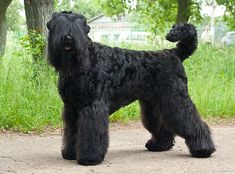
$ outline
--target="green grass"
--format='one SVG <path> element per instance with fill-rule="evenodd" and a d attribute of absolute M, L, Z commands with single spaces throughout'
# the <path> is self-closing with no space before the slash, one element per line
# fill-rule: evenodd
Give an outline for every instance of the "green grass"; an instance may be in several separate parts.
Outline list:
<path fill-rule="evenodd" d="M 56 84 L 57 76 L 53 69 L 48 67 L 47 62 L 42 62 L 38 65 L 31 61 L 31 57 L 29 53 L 17 45 L 9 46 L 7 51 L 0 64 L 0 128 L 26 132 L 35 131 L 42 131 L 49 126 L 55 128 L 62 126 L 61 119 L 61 115 L 62 103 L 58 94 Z M 193 100 L 203 117 L 235 117 L 235 53 L 234 48 L 213 48 L 203 45 L 198 48 L 196 53 L 189 59 L 185 61 L 184 65 L 188 76 L 189 90 Z M 139 119 L 139 112 L 138 101 L 114 113 L 110 119 L 112 121 L 117 121 L 126 122 Z M 154 47 L 147 45 L 143 47 L 128 44 L 121 46 L 134 49 L 154 49 Z"/>
<path fill-rule="evenodd" d="M 201 114 L 205 117 L 211 116 L 230 117 L 235 117 L 235 56 L 234 47 L 226 48 L 216 48 L 214 49 L 209 46 L 202 45 L 194 55 L 184 63 L 188 78 L 189 87 L 189 91 L 192 98 L 199 110 Z"/>
<path fill-rule="evenodd" d="M 33 131 L 43 131 L 47 126 L 56 127 L 61 126 L 61 114 L 62 103 L 59 98 L 56 86 L 56 74 L 52 70 L 48 68 L 47 62 L 42 62 L 37 67 L 31 60 L 31 58 L 26 52 L 20 53 L 20 51 L 13 52 L 9 51 L 3 58 L 0 67 L 0 128 L 8 129 L 26 132 Z"/>

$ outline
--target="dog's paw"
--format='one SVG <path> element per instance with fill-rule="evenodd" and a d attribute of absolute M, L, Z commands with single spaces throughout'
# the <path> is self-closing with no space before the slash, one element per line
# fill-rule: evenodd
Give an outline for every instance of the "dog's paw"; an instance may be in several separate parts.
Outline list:
<path fill-rule="evenodd" d="M 76 160 L 78 161 L 78 164 L 87 166 L 90 165 L 97 165 L 101 163 L 102 163 L 103 159 L 103 158 L 99 159 L 80 159 Z"/>
<path fill-rule="evenodd" d="M 202 135 L 199 137 L 186 139 L 186 143 L 189 148 L 189 150 L 192 156 L 196 158 L 206 158 L 210 157 L 212 153 L 216 151 L 214 144 L 209 134 L 202 136 Z"/>
<path fill-rule="evenodd" d="M 62 152 L 62 157 L 67 160 L 76 160 L 76 154 L 74 152 L 67 150 L 64 149 L 60 152 Z"/>
<path fill-rule="evenodd" d="M 154 142 L 151 138 L 150 141 L 149 139 L 145 145 L 146 148 L 150 151 L 158 152 L 170 150 L 173 146 L 174 145 L 174 141 L 171 140 L 159 142 Z"/>
<path fill-rule="evenodd" d="M 216 150 L 213 148 L 211 149 L 205 149 L 194 151 L 191 152 L 192 156 L 196 158 L 207 158 L 211 156 L 211 154 Z"/>

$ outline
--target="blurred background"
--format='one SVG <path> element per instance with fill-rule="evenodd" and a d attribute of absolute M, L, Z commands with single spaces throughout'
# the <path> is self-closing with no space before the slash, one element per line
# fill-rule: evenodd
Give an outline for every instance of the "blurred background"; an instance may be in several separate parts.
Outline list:
<path fill-rule="evenodd" d="M 184 62 L 185 68 L 188 76 L 189 90 L 191 96 L 198 108 L 204 119 L 231 119 L 235 118 L 235 0 L 158 0 L 154 1 L 144 0 L 34 0 L 1 0 L 0 5 L 0 129 L 7 130 L 13 130 L 27 132 L 36 131 L 40 132 L 50 128 L 55 129 L 62 126 L 61 117 L 62 102 L 58 94 L 56 85 L 57 75 L 53 69 L 47 64 L 46 53 L 46 46 L 47 32 L 46 23 L 50 18 L 54 11 L 72 11 L 75 13 L 80 13 L 86 16 L 88 24 L 91 28 L 89 35 L 93 41 L 100 42 L 112 46 L 118 46 L 124 48 L 139 50 L 154 50 L 173 47 L 176 45 L 166 41 L 165 36 L 173 24 L 183 22 L 189 22 L 194 24 L 197 28 L 198 32 L 199 44 L 198 49 L 192 57 Z M 138 101 L 119 110 L 110 117 L 110 121 L 126 122 L 139 119 L 139 112 Z"/>

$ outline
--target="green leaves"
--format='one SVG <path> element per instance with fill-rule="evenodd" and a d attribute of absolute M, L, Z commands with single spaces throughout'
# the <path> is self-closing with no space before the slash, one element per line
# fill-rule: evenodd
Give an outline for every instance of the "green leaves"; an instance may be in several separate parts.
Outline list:
<path fill-rule="evenodd" d="M 23 36 L 20 40 L 20 43 L 22 47 L 26 49 L 29 54 L 33 55 L 33 56 L 35 60 L 39 60 L 43 58 L 44 49 L 46 45 L 46 40 L 44 35 L 34 30 L 31 30 L 28 35 Z"/>
<path fill-rule="evenodd" d="M 224 20 L 226 21 L 228 25 L 231 29 L 235 29 L 235 1 L 233 0 L 216 0 L 216 2 L 220 5 L 224 5 L 226 8 L 226 12 L 224 16 Z"/>
<path fill-rule="evenodd" d="M 147 24 L 148 28 L 149 31 L 155 35 L 160 31 L 162 31 L 167 27 L 168 27 L 173 23 L 175 23 L 177 11 L 177 4 L 176 0 L 170 1 L 158 0 L 160 1 L 152 1 L 144 0 L 138 7 L 139 12 L 144 15 L 143 22 Z"/>
<path fill-rule="evenodd" d="M 122 14 L 126 11 L 137 14 L 139 14 L 135 17 L 140 19 L 136 19 L 134 20 L 144 25 L 146 30 L 151 32 L 154 36 L 155 35 L 160 31 L 164 31 L 164 29 L 169 27 L 176 22 L 177 16 L 178 6 L 181 5 L 178 0 L 156 0 L 158 1 L 150 0 L 138 0 L 137 6 L 134 8 L 128 4 L 125 0 L 97 0 L 98 4 L 99 4 L 106 15 L 111 16 L 116 16 Z M 198 3 L 191 3 L 191 0 L 183 0 L 189 4 L 188 9 L 189 15 L 188 13 L 185 15 L 194 16 L 190 19 L 192 20 L 199 20 L 200 18 L 199 6 Z"/>
<path fill-rule="evenodd" d="M 20 3 L 19 0 L 14 0 L 9 6 L 7 10 L 6 16 L 7 20 L 8 28 L 9 29 L 12 31 L 19 31 L 22 23 L 23 23 L 23 18 L 24 17 L 20 16 L 20 10 L 24 9 L 23 8 L 23 4 Z"/>
<path fill-rule="evenodd" d="M 127 3 L 126 5 L 125 1 L 121 0 L 97 0 L 99 5 L 100 5 L 105 15 L 110 16 L 116 16 L 125 12 L 128 8 Z"/>
<path fill-rule="evenodd" d="M 88 19 L 89 19 L 97 15 L 102 13 L 96 1 L 88 0 L 56 0 L 55 3 L 55 7 L 56 11 L 61 11 L 63 10 L 76 12 L 81 13 Z"/>

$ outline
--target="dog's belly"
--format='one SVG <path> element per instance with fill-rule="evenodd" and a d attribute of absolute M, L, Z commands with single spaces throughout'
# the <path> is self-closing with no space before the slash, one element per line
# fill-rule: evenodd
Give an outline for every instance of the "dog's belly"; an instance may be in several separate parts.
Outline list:
<path fill-rule="evenodd" d="M 132 97 L 128 98 L 122 97 L 124 98 L 119 98 L 118 100 L 114 100 L 110 102 L 110 115 L 122 107 L 126 106 L 135 101 L 137 99 L 130 98 Z"/>

